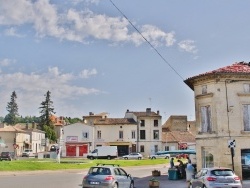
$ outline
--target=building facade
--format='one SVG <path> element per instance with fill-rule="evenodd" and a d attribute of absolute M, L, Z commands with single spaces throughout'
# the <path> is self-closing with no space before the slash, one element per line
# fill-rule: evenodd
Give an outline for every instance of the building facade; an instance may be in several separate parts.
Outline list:
<path fill-rule="evenodd" d="M 221 166 L 230 167 L 234 169 L 238 175 L 247 180 L 250 177 L 245 167 L 250 165 L 250 102 L 250 63 L 240 62 L 229 66 L 186 79 L 185 82 L 194 92 L 196 119 L 196 143 L 197 159 L 202 159 L 197 161 L 197 168 L 213 166 Z M 236 145 L 232 145 L 233 150 L 229 144 L 231 142 L 237 143 Z M 235 151 L 233 156 L 231 150 Z"/>

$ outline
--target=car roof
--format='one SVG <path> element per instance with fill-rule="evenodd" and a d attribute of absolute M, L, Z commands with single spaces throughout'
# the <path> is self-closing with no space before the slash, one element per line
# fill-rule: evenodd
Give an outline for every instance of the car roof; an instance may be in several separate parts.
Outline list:
<path fill-rule="evenodd" d="M 208 168 L 203 168 L 201 169 L 214 170 L 219 170 L 217 169 L 226 170 L 233 170 L 231 168 L 225 167 L 206 167 Z"/>

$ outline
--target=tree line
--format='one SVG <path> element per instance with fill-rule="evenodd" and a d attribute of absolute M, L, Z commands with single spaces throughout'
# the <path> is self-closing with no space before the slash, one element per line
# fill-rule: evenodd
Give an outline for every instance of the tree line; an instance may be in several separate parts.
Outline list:
<path fill-rule="evenodd" d="M 54 108 L 53 106 L 53 102 L 51 99 L 51 92 L 47 91 L 45 95 L 45 100 L 40 103 L 40 108 L 39 106 L 40 113 L 39 111 L 40 115 L 39 117 L 33 116 L 28 116 L 24 117 L 20 116 L 18 112 L 17 95 L 15 91 L 13 91 L 11 95 L 10 100 L 11 101 L 7 103 L 6 111 L 7 109 L 8 113 L 5 117 L 0 117 L 0 121 L 7 124 L 12 126 L 18 123 L 34 123 L 38 124 L 38 128 L 44 131 L 45 131 L 45 136 L 52 141 L 56 141 L 57 140 L 55 131 L 54 127 L 54 123 L 51 118 L 51 116 L 55 114 Z M 66 124 L 70 124 L 83 121 L 81 119 L 77 118 L 64 117 L 64 122 L 65 120 Z"/>

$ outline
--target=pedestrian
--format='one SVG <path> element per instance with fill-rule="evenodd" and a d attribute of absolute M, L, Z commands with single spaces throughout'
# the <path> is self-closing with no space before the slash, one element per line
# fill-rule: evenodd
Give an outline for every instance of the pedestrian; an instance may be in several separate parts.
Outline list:
<path fill-rule="evenodd" d="M 173 156 L 170 160 L 170 168 L 174 168 L 174 159 Z"/>
<path fill-rule="evenodd" d="M 184 164 L 181 160 L 177 160 L 178 163 L 179 161 L 178 170 L 179 173 L 180 179 L 185 178 L 185 169 Z"/>
<path fill-rule="evenodd" d="M 186 180 L 189 185 L 191 180 L 193 178 L 194 172 L 194 168 L 192 164 L 190 163 L 188 163 L 186 167 Z"/>

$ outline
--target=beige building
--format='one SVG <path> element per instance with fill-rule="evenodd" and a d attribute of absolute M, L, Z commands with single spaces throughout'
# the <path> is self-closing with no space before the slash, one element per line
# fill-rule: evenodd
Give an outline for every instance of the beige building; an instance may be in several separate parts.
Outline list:
<path fill-rule="evenodd" d="M 171 115 L 163 125 L 162 128 L 162 144 L 163 150 L 167 150 L 165 151 L 172 150 L 193 149 L 195 149 L 196 144 L 195 143 L 195 130 L 194 132 L 195 126 L 195 121 L 189 121 L 187 120 L 187 116 L 183 115 Z"/>
<path fill-rule="evenodd" d="M 151 108 L 147 108 L 146 111 L 142 112 L 135 112 L 127 110 L 126 115 L 125 113 L 125 118 L 130 118 L 134 119 L 137 124 L 136 139 L 136 151 L 137 151 L 143 154 L 144 156 L 145 157 L 158 151 L 163 149 L 162 146 L 162 117 L 158 110 L 157 112 L 151 111 Z"/>
<path fill-rule="evenodd" d="M 93 145 L 94 147 L 98 146 L 111 145 L 118 147 L 118 155 L 121 156 L 127 154 L 131 152 L 140 152 L 146 157 L 152 153 L 154 153 L 159 150 L 162 150 L 162 143 L 161 139 L 162 134 L 161 121 L 161 117 L 159 111 L 155 112 L 151 111 L 151 108 L 147 108 L 146 111 L 140 112 L 136 112 L 127 110 L 124 118 L 108 118 L 107 113 L 103 113 L 95 115 L 94 113 L 90 112 L 88 116 L 83 116 L 84 122 L 92 127 L 93 127 Z M 92 147 L 89 148 L 93 149 Z"/>
<path fill-rule="evenodd" d="M 234 168 L 237 174 L 245 179 L 250 178 L 249 174 L 242 167 L 250 166 L 250 83 L 250 64 L 245 62 L 235 63 L 235 64 L 202 74 L 186 79 L 185 82 L 194 92 L 195 101 L 196 123 L 196 139 L 197 163 L 197 168 L 213 166 L 221 166 Z M 229 146 L 229 142 L 236 143 L 236 147 L 232 147 L 235 151 L 235 155 L 232 159 L 231 153 L 231 149 Z"/>

